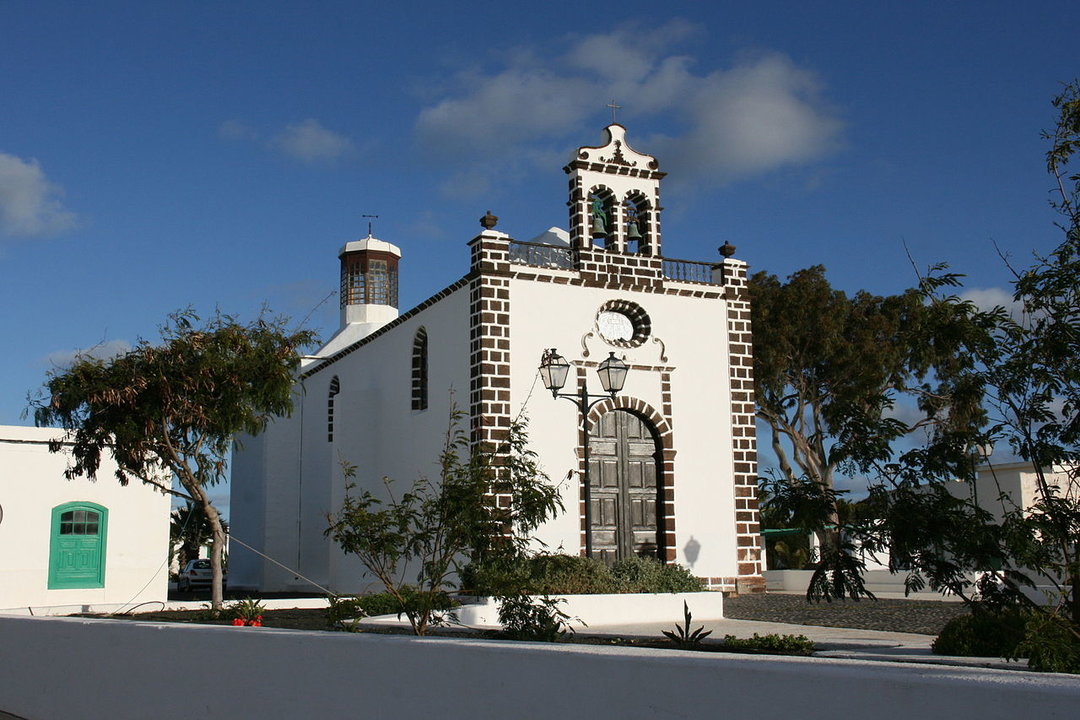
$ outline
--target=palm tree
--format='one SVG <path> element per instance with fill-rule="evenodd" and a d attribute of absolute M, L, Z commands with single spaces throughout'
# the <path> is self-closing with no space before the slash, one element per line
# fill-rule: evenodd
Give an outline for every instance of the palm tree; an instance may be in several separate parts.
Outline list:
<path fill-rule="evenodd" d="M 210 522 L 201 507 L 188 500 L 184 507 L 179 507 L 173 510 L 170 517 L 170 548 L 176 553 L 180 569 L 184 568 L 188 561 L 199 557 L 201 547 L 209 542 L 213 535 L 213 529 Z M 223 531 L 228 533 L 228 526 L 226 521 L 222 520 Z"/>

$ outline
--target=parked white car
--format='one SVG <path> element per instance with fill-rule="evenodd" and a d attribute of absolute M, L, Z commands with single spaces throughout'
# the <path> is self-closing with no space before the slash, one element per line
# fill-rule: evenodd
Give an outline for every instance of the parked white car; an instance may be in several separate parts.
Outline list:
<path fill-rule="evenodd" d="M 177 589 L 181 592 L 187 592 L 199 589 L 209 589 L 212 582 L 211 560 L 207 559 L 193 559 L 188 562 L 178 576 Z M 223 573 L 222 582 L 224 590 L 227 579 L 227 573 Z"/>

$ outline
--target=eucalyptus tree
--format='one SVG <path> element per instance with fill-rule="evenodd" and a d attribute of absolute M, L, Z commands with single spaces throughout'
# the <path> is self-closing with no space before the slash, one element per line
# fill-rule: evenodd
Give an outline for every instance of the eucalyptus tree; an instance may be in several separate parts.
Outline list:
<path fill-rule="evenodd" d="M 758 418 L 769 428 L 769 443 L 777 462 L 775 473 L 768 484 L 774 512 L 818 535 L 822 550 L 811 592 L 826 598 L 869 595 L 861 581 L 861 564 L 842 534 L 841 500 L 835 484 L 838 474 L 861 475 L 893 459 L 897 441 L 921 431 L 932 434 L 947 433 L 980 414 L 977 393 L 962 394 L 950 380 L 971 363 L 963 343 L 969 332 L 964 314 L 949 306 L 928 304 L 918 287 L 887 297 L 860 291 L 851 296 L 829 285 L 823 265 L 796 272 L 785 282 L 765 272 L 755 274 L 750 281 L 753 318 L 755 392 Z"/>
<path fill-rule="evenodd" d="M 222 608 L 222 556 L 226 534 L 220 513 L 211 501 L 208 488 L 224 478 L 234 435 L 238 433 L 258 434 L 272 417 L 292 412 L 291 394 L 299 359 L 298 350 L 315 340 L 310 331 L 287 331 L 285 320 L 262 317 L 246 325 L 218 312 L 203 325 L 191 309 L 173 314 L 162 328 L 159 344 L 141 339 L 131 351 L 106 361 L 82 355 L 70 367 L 50 373 L 40 398 L 33 402 L 38 426 L 60 426 L 68 432 L 49 446 L 54 453 L 69 445 L 72 459 L 65 476 L 95 478 L 103 453 L 110 453 L 117 463 L 116 478 L 123 485 L 133 478 L 189 499 L 204 515 L 211 528 L 212 603 L 215 610 Z M 170 474 L 183 487 L 183 494 L 170 490 Z"/>

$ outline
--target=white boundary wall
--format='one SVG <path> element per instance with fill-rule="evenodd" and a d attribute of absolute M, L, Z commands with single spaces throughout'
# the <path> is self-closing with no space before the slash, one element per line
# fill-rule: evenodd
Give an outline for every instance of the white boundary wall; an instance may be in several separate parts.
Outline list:
<path fill-rule="evenodd" d="M 1011 671 L 806 658 L 783 658 L 643 649 L 290 631 L 224 626 L 192 626 L 66 618 L 0 617 L 0 709 L 33 720 L 61 718 L 247 718 L 251 717 L 488 718 L 630 719 L 697 718 L 813 719 L 835 717 L 838 702 L 876 720 L 923 718 L 1074 718 L 1080 701 L 1080 678 Z"/>
<path fill-rule="evenodd" d="M 577 630 L 587 631 L 588 627 L 612 625 L 666 622 L 683 617 L 683 603 L 686 602 L 695 620 L 723 620 L 723 594 L 718 592 L 698 592 L 692 593 L 561 595 L 563 601 L 557 607 L 570 617 L 570 624 Z M 454 610 L 460 623 L 468 627 L 499 628 L 498 613 L 501 604 L 491 598 L 479 598 Z M 397 622 L 397 615 L 386 616 Z"/>

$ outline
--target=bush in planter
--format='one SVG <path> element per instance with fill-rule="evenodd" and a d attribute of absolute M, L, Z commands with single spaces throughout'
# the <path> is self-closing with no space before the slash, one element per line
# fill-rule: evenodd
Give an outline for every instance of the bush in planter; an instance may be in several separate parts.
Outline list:
<path fill-rule="evenodd" d="M 539 554 L 526 558 L 516 558 L 509 562 L 491 562 L 481 565 L 469 565 L 462 576 L 463 591 L 479 595 L 498 595 L 506 593 L 507 588 L 529 595 L 558 595 L 581 594 L 695 592 L 703 590 L 702 582 L 678 564 L 662 564 L 654 559 L 637 557 L 616 562 L 610 568 L 600 560 L 583 557 L 557 554 Z"/>
<path fill-rule="evenodd" d="M 462 575 L 462 590 L 467 593 L 487 596 L 504 595 L 513 592 L 532 595 L 592 594 L 618 592 L 618 588 L 607 566 L 602 562 L 584 557 L 555 554 L 540 554 L 528 557 L 502 558 L 479 564 L 469 564 Z"/>
<path fill-rule="evenodd" d="M 1029 614 L 1014 610 L 995 610 L 976 608 L 973 614 L 954 618 L 947 623 L 932 644 L 931 649 L 935 654 L 961 656 L 1014 658 L 1018 656 L 1018 647 L 1025 637 L 1025 628 Z"/>
<path fill-rule="evenodd" d="M 617 584 L 622 587 L 621 592 L 662 593 L 695 592 L 704 591 L 704 583 L 679 564 L 663 564 L 650 557 L 634 557 L 615 562 L 611 567 L 610 571 Z"/>

